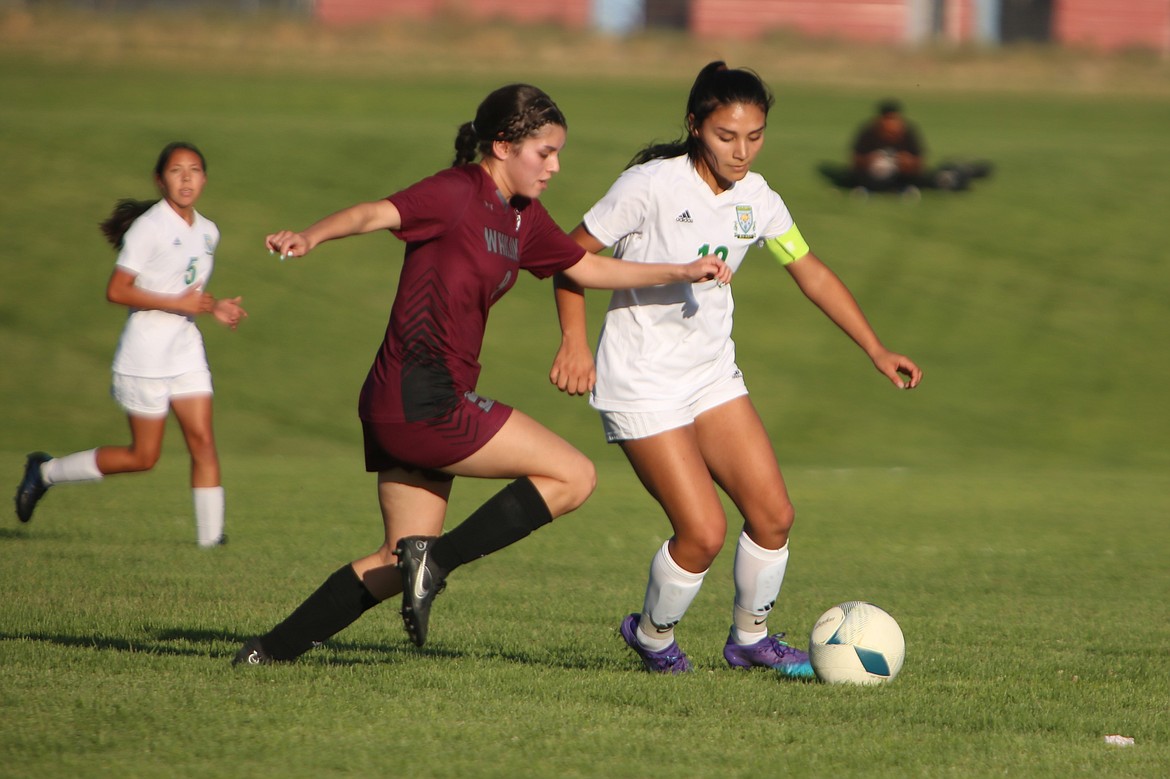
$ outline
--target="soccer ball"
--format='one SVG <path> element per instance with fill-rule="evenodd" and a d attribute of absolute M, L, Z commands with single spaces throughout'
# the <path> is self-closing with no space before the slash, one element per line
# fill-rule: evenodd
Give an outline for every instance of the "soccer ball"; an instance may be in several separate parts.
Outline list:
<path fill-rule="evenodd" d="M 897 161 L 895 155 L 889 152 L 883 150 L 872 159 L 869 166 L 869 173 L 874 179 L 883 181 L 892 177 L 897 171 Z"/>
<path fill-rule="evenodd" d="M 811 631 L 809 650 L 810 661 L 817 676 L 822 682 L 868 685 L 885 683 L 894 679 L 902 668 L 905 654 L 904 636 L 896 620 L 882 609 L 868 602 L 852 601 L 833 606 L 819 618 Z"/>

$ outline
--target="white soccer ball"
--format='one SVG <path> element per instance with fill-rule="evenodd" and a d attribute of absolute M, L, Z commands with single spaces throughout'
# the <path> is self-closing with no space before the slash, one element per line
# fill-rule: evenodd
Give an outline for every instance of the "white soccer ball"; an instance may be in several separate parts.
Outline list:
<path fill-rule="evenodd" d="M 895 155 L 883 149 L 872 158 L 869 167 L 869 173 L 874 179 L 881 180 L 885 180 L 891 178 L 897 171 L 897 161 Z"/>
<path fill-rule="evenodd" d="M 833 606 L 819 618 L 811 631 L 809 649 L 810 662 L 819 680 L 828 683 L 870 685 L 888 682 L 895 678 L 902 667 L 905 655 L 905 641 L 900 627 L 894 618 L 884 610 L 868 602 L 852 601 Z"/>

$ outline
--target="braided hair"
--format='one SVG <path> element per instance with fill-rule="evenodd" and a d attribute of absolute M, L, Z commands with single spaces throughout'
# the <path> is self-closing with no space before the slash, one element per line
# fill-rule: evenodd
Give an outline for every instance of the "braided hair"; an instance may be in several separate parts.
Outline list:
<path fill-rule="evenodd" d="M 517 143 L 536 134 L 545 125 L 554 124 L 567 129 L 567 120 L 553 100 L 538 87 L 518 83 L 502 87 L 489 94 L 479 105 L 474 120 L 460 126 L 455 142 L 455 156 L 452 167 L 474 162 L 477 157 L 490 155 L 494 141 Z"/>

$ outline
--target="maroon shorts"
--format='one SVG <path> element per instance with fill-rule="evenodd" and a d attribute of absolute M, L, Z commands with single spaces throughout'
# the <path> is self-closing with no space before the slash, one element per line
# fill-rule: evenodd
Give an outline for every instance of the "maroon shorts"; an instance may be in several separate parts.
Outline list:
<path fill-rule="evenodd" d="M 512 412 L 512 407 L 468 391 L 450 413 L 428 420 L 408 422 L 382 422 L 362 420 L 366 466 L 367 472 L 379 472 L 396 468 L 423 472 L 431 479 L 449 479 L 453 477 L 438 470 L 462 460 L 478 451 L 500 430 Z"/>

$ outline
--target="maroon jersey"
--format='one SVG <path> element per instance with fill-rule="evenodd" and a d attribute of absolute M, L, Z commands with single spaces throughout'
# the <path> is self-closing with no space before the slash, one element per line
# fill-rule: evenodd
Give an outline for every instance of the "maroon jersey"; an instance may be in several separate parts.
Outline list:
<path fill-rule="evenodd" d="M 542 279 L 576 264 L 585 252 L 558 227 L 538 201 L 505 202 L 488 173 L 478 163 L 444 170 L 389 197 L 402 216 L 402 227 L 394 233 L 407 243 L 402 270 L 385 337 L 361 392 L 358 416 L 372 422 L 415 422 L 440 418 L 450 413 L 466 393 L 474 390 L 481 368 L 478 361 L 489 309 L 514 284 L 521 268 Z"/>

